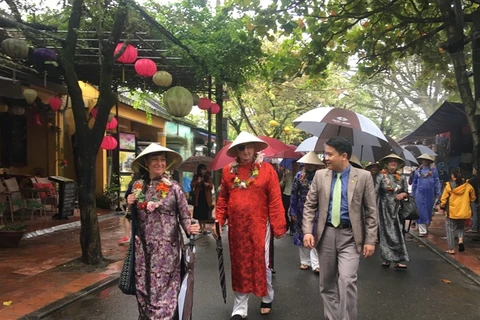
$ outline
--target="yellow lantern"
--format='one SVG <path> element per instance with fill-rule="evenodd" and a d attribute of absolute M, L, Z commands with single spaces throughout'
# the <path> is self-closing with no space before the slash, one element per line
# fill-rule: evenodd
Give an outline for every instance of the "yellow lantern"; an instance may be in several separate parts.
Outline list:
<path fill-rule="evenodd" d="M 158 86 L 165 87 L 169 87 L 172 83 L 173 79 L 171 74 L 165 71 L 159 71 L 155 73 L 152 79 L 153 82 Z"/>
<path fill-rule="evenodd" d="M 270 120 L 269 122 L 269 126 L 271 127 L 275 127 L 279 126 L 279 123 L 278 122 L 274 120 Z"/>
<path fill-rule="evenodd" d="M 25 108 L 18 106 L 14 106 L 9 109 L 9 110 L 12 115 L 15 115 L 20 116 L 24 114 L 25 112 Z"/>
<path fill-rule="evenodd" d="M 25 99 L 28 104 L 32 104 L 35 100 L 37 97 L 37 92 L 35 90 L 31 89 L 26 89 L 23 91 L 23 95 Z"/>
<path fill-rule="evenodd" d="M 8 111 L 8 105 L 1 101 L 0 102 L 0 113 L 4 113 Z"/>
<path fill-rule="evenodd" d="M 287 135 L 291 133 L 291 131 L 290 127 L 286 126 L 284 129 L 285 134 L 287 134 Z"/>

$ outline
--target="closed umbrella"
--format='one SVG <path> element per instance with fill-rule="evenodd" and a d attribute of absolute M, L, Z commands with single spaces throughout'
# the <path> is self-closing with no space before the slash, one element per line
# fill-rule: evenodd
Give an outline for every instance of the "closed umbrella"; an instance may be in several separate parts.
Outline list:
<path fill-rule="evenodd" d="M 216 248 L 218 261 L 219 273 L 220 287 L 221 285 L 222 294 L 224 301 L 225 305 L 226 303 L 226 296 L 227 298 L 226 289 L 226 283 L 224 266 L 223 253 L 223 249 L 222 240 L 220 234 L 220 228 L 218 220 L 215 220 L 215 225 L 217 237 L 216 240 Z"/>
<path fill-rule="evenodd" d="M 327 139 L 337 136 L 341 136 L 346 138 L 351 141 L 354 145 L 361 145 L 380 146 L 378 139 L 387 141 L 385 136 L 374 122 L 368 118 L 358 113 L 345 109 L 326 107 L 320 107 L 309 111 L 294 120 L 296 128 L 303 130 L 322 139 Z"/>
<path fill-rule="evenodd" d="M 192 156 L 187 159 L 180 165 L 178 169 L 180 170 L 192 172 L 196 172 L 198 165 L 202 164 L 206 165 L 207 169 L 210 166 L 214 159 L 210 157 L 204 156 Z"/>
<path fill-rule="evenodd" d="M 178 298 L 178 311 L 180 320 L 192 320 L 193 301 L 194 279 L 195 250 L 194 241 L 196 237 L 192 235 L 190 239 L 189 245 L 185 251 L 184 255 L 184 259 L 185 273 L 182 282 Z"/>

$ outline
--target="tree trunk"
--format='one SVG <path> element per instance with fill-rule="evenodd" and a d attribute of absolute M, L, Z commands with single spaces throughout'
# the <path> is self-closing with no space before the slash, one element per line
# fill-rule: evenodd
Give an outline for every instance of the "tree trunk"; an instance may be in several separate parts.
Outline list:
<path fill-rule="evenodd" d="M 480 140 L 480 127 L 477 120 L 477 116 L 475 115 L 476 107 L 467 71 L 465 58 L 464 45 L 463 45 L 465 37 L 462 24 L 457 21 L 454 8 L 452 8 L 450 0 L 437 0 L 445 25 L 445 29 L 447 33 L 448 44 L 447 49 L 453 61 L 456 80 L 460 95 L 467 117 L 468 123 L 472 131 L 473 147 L 473 152 L 475 164 L 479 162 L 480 156 L 480 150 L 479 146 Z M 475 60 L 475 53 L 474 56 L 473 64 L 480 62 Z"/>

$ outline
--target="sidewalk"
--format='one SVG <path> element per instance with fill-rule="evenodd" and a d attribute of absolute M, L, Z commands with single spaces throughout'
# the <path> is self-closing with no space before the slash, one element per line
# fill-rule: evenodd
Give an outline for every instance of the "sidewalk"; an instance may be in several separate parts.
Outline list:
<path fill-rule="evenodd" d="M 99 222 L 101 233 L 103 255 L 108 261 L 104 266 L 98 267 L 86 266 L 77 261 L 81 254 L 79 239 L 80 228 L 71 229 L 47 234 L 22 240 L 20 248 L 0 249 L 0 320 L 17 319 L 52 304 L 62 299 L 71 299 L 90 286 L 116 279 L 123 264 L 123 260 L 127 247 L 118 245 L 118 240 L 123 237 L 123 222 L 121 216 L 112 215 Z M 58 224 L 58 222 L 52 222 L 49 224 Z"/>
<path fill-rule="evenodd" d="M 443 215 L 437 213 L 433 218 L 432 222 L 429 228 L 429 233 L 427 237 L 418 237 L 418 231 L 413 229 L 409 231 L 412 235 L 436 252 L 441 255 L 448 261 L 480 285 L 480 262 L 477 258 L 480 257 L 480 233 L 465 233 L 464 243 L 465 245 L 465 252 L 458 252 L 458 247 L 455 247 L 456 254 L 452 255 L 445 252 L 448 248 L 446 239 L 445 220 Z M 467 226 L 465 231 L 469 229 Z"/>

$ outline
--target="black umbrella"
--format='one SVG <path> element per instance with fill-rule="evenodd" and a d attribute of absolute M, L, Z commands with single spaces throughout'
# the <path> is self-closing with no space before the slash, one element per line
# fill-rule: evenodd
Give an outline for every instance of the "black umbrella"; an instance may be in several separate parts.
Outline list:
<path fill-rule="evenodd" d="M 218 220 L 215 220 L 215 228 L 217 236 L 216 241 L 216 248 L 218 260 L 219 270 L 219 278 L 223 297 L 225 305 L 226 303 L 226 299 L 227 295 L 226 292 L 226 283 L 224 266 L 223 255 L 223 249 L 222 240 L 220 234 L 220 226 Z"/>

